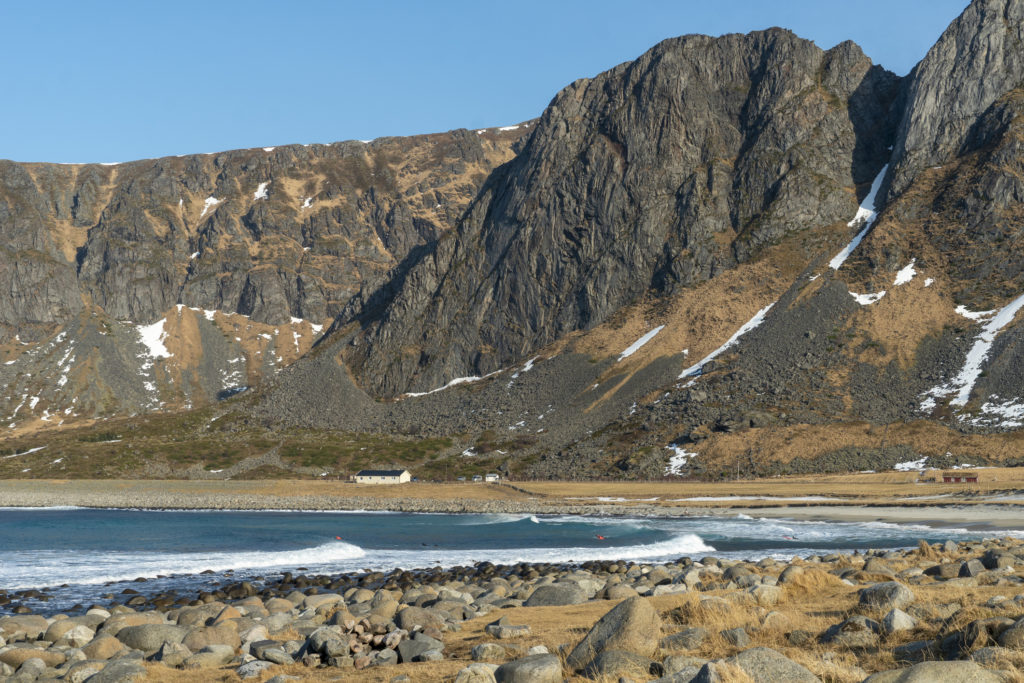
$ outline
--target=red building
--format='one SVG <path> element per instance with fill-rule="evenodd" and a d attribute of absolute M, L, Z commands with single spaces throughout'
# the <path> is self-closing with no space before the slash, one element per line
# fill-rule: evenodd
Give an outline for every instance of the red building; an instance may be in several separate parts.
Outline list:
<path fill-rule="evenodd" d="M 942 476 L 943 478 L 943 483 L 978 483 L 978 476 L 976 473 L 964 471 L 955 471 L 953 472 L 944 472 Z"/>

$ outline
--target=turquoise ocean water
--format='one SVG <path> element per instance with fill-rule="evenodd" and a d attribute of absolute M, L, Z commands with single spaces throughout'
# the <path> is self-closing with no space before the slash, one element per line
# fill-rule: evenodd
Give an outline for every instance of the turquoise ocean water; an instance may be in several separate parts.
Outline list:
<path fill-rule="evenodd" d="M 228 578 L 272 577 L 290 569 L 319 574 L 466 565 L 484 561 L 507 565 L 519 562 L 569 563 L 596 560 L 666 561 L 686 557 L 780 558 L 829 552 L 914 546 L 922 538 L 933 542 L 1005 535 L 1006 531 L 868 522 L 802 521 L 751 518 L 741 515 L 715 517 L 653 518 L 511 515 L 452 515 L 355 512 L 241 511 L 157 511 L 62 508 L 30 509 L 0 508 L 0 589 L 53 588 L 50 611 L 130 587 L 139 591 L 202 590 L 222 583 Z M 132 583 L 141 576 L 151 581 Z"/>

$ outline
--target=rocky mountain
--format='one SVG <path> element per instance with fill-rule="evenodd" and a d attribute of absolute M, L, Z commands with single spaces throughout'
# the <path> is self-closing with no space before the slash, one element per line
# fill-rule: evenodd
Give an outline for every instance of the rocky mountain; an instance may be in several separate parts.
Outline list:
<path fill-rule="evenodd" d="M 349 309 L 356 309 L 414 254 L 452 228 L 491 171 L 513 157 L 513 148 L 526 126 L 327 145 L 297 145 L 103 165 L 67 165 L 0 162 L 0 292 L 0 348 L 7 415 L 16 428 L 56 414 L 96 418 L 164 406 L 189 406 L 253 385 L 308 350 L 324 326 Z"/>
<path fill-rule="evenodd" d="M 563 88 L 535 122 L 516 127 L 363 143 L 256 150 L 101 167 L 5 163 L 0 176 L 0 228 L 11 256 L 0 272 L 11 299 L 0 301 L 12 430 L 24 429 L 25 415 L 97 416 L 204 405 L 235 415 L 268 443 L 292 429 L 375 434 L 442 444 L 428 459 L 549 476 L 663 476 L 879 469 L 901 462 L 1019 462 L 1024 456 L 1023 306 L 1021 97 L 1024 0 L 975 0 L 905 79 L 875 65 L 849 41 L 826 51 L 782 29 L 719 37 L 687 36 L 664 41 L 634 61 Z M 226 402 L 241 386 L 258 388 Z"/>

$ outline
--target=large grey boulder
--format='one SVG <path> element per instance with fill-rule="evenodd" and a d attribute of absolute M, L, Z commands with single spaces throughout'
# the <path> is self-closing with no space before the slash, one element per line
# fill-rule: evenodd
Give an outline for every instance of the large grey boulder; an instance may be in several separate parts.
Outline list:
<path fill-rule="evenodd" d="M 669 676 L 692 668 L 691 678 L 696 675 L 700 668 L 710 660 L 705 658 L 683 655 L 670 655 L 663 660 L 662 665 L 663 671 L 665 676 Z"/>
<path fill-rule="evenodd" d="M 902 609 L 913 603 L 915 599 L 913 592 L 903 584 L 895 581 L 890 581 L 876 584 L 862 588 L 859 592 L 859 604 L 863 607 L 885 611 L 896 609 Z"/>
<path fill-rule="evenodd" d="M 257 678 L 261 676 L 268 669 L 274 666 L 272 663 L 259 660 L 253 660 L 239 666 L 236 670 L 237 675 L 242 679 Z"/>
<path fill-rule="evenodd" d="M 44 643 L 37 647 L 27 643 L 24 647 L 12 646 L 0 649 L 0 662 L 18 669 L 26 660 L 37 658 L 43 661 L 46 666 L 51 667 L 59 666 L 67 660 L 64 653 L 58 650 L 48 649 L 43 649 Z"/>
<path fill-rule="evenodd" d="M 779 683 L 783 681 L 787 683 L 820 683 L 820 679 L 804 667 L 770 648 L 759 647 L 747 650 L 721 661 L 739 668 L 755 683 Z M 720 675 L 716 670 L 716 662 L 708 662 L 693 679 L 693 683 L 719 683 Z"/>
<path fill-rule="evenodd" d="M 61 646 L 68 646 L 74 648 L 80 648 L 91 642 L 95 636 L 95 631 L 87 626 L 79 624 L 64 632 L 62 636 L 57 640 L 55 644 Z"/>
<path fill-rule="evenodd" d="M 417 626 L 425 628 L 435 628 L 439 630 L 443 630 L 447 621 L 443 614 L 437 611 L 426 608 L 413 606 L 409 606 L 398 611 L 395 617 L 395 623 L 400 628 L 411 632 Z"/>
<path fill-rule="evenodd" d="M 68 669 L 62 678 L 63 683 L 83 683 L 103 669 L 106 663 L 92 660 L 86 660 L 72 664 Z M 0 670 L 0 674 L 4 673 Z"/>
<path fill-rule="evenodd" d="M 512 624 L 507 616 L 503 616 L 496 621 L 485 626 L 485 632 L 494 637 L 500 639 L 511 639 L 523 637 L 530 635 L 531 629 L 529 625 L 518 625 Z"/>
<path fill-rule="evenodd" d="M 107 660 L 114 657 L 124 651 L 126 646 L 118 639 L 112 636 L 98 635 L 92 642 L 81 648 L 83 652 L 89 659 L 96 660 Z"/>
<path fill-rule="evenodd" d="M 317 610 L 322 607 L 335 605 L 344 602 L 343 596 L 332 593 L 321 593 L 313 595 L 306 596 L 303 601 L 303 608 L 308 609 Z"/>
<path fill-rule="evenodd" d="M 998 641 L 1001 646 L 1007 648 L 1019 649 L 1024 649 L 1024 618 L 1018 620 L 1011 626 L 1002 632 L 998 637 Z"/>
<path fill-rule="evenodd" d="M 741 649 L 749 646 L 750 642 L 750 636 L 743 627 L 737 627 L 732 629 L 722 630 L 719 634 L 725 641 L 734 647 Z"/>
<path fill-rule="evenodd" d="M 700 646 L 706 638 L 708 634 L 707 630 L 701 627 L 690 627 L 677 633 L 666 636 L 660 640 L 659 645 L 662 649 L 669 650 L 693 650 Z"/>
<path fill-rule="evenodd" d="M 575 583 L 568 582 L 544 585 L 537 588 L 524 603 L 525 607 L 542 606 L 558 606 L 579 604 L 586 601 L 587 597 L 583 590 Z"/>
<path fill-rule="evenodd" d="M 620 583 L 606 587 L 603 592 L 603 598 L 610 600 L 619 600 L 633 597 L 638 595 L 637 591 L 630 585 L 624 583 Z"/>
<path fill-rule="evenodd" d="M 12 683 L 32 682 L 44 677 L 47 666 L 40 658 L 32 658 L 23 662 L 18 668 L 16 674 L 13 678 Z"/>
<path fill-rule="evenodd" d="M 219 668 L 229 663 L 234 657 L 235 649 L 227 645 L 217 644 L 212 644 L 187 658 L 184 662 L 185 669 L 200 669 Z"/>
<path fill-rule="evenodd" d="M 633 597 L 620 603 L 601 618 L 591 629 L 583 639 L 572 651 L 566 661 L 567 666 L 574 670 L 584 669 L 599 654 L 607 650 L 620 650 L 650 657 L 655 653 L 660 638 L 662 621 L 656 610 L 643 597 Z"/>
<path fill-rule="evenodd" d="M 343 656 L 348 654 L 348 637 L 343 635 L 341 628 L 334 626 L 326 626 L 318 629 L 309 635 L 307 639 L 307 650 L 321 655 L 325 657 L 336 656 Z"/>
<path fill-rule="evenodd" d="M 120 629 L 115 637 L 128 647 L 148 653 L 157 651 L 165 642 L 174 643 L 182 643 L 189 630 L 178 626 L 167 624 L 145 624 L 138 626 L 130 626 Z"/>
<path fill-rule="evenodd" d="M 49 624 L 44 617 L 28 614 L 11 616 L 0 618 L 0 635 L 10 641 L 22 638 L 30 640 L 35 640 L 42 636 L 47 631 Z"/>
<path fill-rule="evenodd" d="M 98 673 L 87 679 L 88 683 L 135 683 L 139 681 L 145 681 L 147 677 L 147 672 L 145 668 L 139 661 L 131 659 L 120 659 L 109 663 Z"/>
<path fill-rule="evenodd" d="M 917 624 L 915 619 L 901 609 L 893 609 L 882 619 L 881 626 L 882 630 L 886 633 L 894 633 L 911 630 L 915 628 Z"/>
<path fill-rule="evenodd" d="M 161 663 L 168 667 L 175 668 L 184 664 L 185 660 L 192 656 L 193 652 L 187 647 L 180 643 L 173 643 L 165 642 L 159 649 L 150 659 Z"/>
<path fill-rule="evenodd" d="M 418 632 L 412 640 L 404 640 L 399 643 L 397 649 L 400 661 L 405 662 L 419 661 L 416 658 L 429 651 L 443 651 L 443 642 Z"/>
<path fill-rule="evenodd" d="M 879 672 L 867 678 L 863 683 L 1004 683 L 1002 677 L 981 667 L 973 661 L 950 661 L 946 662 L 930 661 L 917 664 L 909 668 Z"/>
<path fill-rule="evenodd" d="M 480 643 L 472 648 L 470 652 L 471 658 L 475 661 L 498 660 L 503 660 L 506 656 L 506 652 L 505 648 L 498 644 L 494 643 Z"/>
<path fill-rule="evenodd" d="M 558 657 L 552 654 L 537 654 L 503 664 L 494 671 L 495 683 L 563 683 L 561 662 Z"/>
<path fill-rule="evenodd" d="M 454 683 L 496 683 L 494 673 L 498 666 L 479 662 L 470 665 L 460 670 L 456 675 Z"/>
<path fill-rule="evenodd" d="M 236 622 L 227 621 L 213 626 L 193 628 L 186 634 L 182 641 L 188 648 L 197 653 L 209 646 L 216 645 L 226 645 L 236 649 L 241 645 L 241 641 Z"/>
<path fill-rule="evenodd" d="M 821 641 L 834 646 L 849 648 L 863 648 L 872 647 L 878 644 L 878 633 L 881 627 L 877 622 L 860 615 L 856 615 L 838 624 L 831 627 L 822 635 Z"/>
<path fill-rule="evenodd" d="M 969 559 L 961 563 L 958 575 L 960 577 L 976 577 L 986 570 L 984 564 L 978 559 Z"/>

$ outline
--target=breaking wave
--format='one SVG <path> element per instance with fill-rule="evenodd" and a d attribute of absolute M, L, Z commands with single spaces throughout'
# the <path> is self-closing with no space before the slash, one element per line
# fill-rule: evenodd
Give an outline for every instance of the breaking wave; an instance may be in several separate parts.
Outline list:
<path fill-rule="evenodd" d="M 132 580 L 138 577 L 152 578 L 160 576 L 241 570 L 288 568 L 311 565 L 340 564 L 367 556 L 366 552 L 358 546 L 340 540 L 312 547 L 294 550 L 197 553 L 159 553 L 115 552 L 81 555 L 64 551 L 18 551 L 5 554 L 4 583 L 7 589 L 39 587 L 41 576 L 51 585 L 63 583 L 89 585 Z"/>

